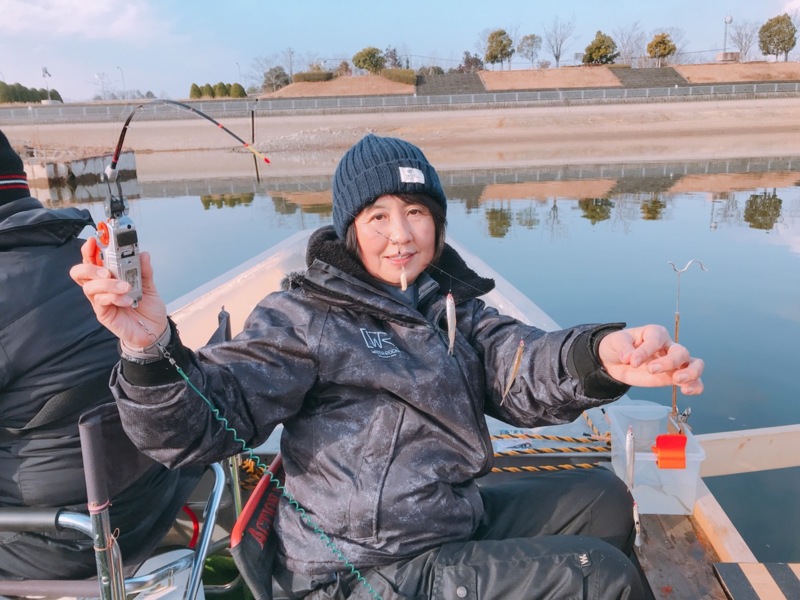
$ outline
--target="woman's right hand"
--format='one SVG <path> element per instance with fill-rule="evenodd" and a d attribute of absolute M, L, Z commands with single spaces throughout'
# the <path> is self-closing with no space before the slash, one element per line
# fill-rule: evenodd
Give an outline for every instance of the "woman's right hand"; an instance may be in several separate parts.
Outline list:
<path fill-rule="evenodd" d="M 95 265 L 94 260 L 97 249 L 95 237 L 90 237 L 81 247 L 82 263 L 71 268 L 70 275 L 75 282 L 81 286 L 93 309 L 100 323 L 106 327 L 128 346 L 132 348 L 144 348 L 152 345 L 156 340 L 168 327 L 166 305 L 158 294 L 153 281 L 153 271 L 149 254 L 145 252 L 140 254 L 142 281 L 142 296 L 136 308 L 132 308 L 132 300 L 127 294 L 131 289 L 131 285 L 126 282 L 115 279 L 107 268 Z"/>

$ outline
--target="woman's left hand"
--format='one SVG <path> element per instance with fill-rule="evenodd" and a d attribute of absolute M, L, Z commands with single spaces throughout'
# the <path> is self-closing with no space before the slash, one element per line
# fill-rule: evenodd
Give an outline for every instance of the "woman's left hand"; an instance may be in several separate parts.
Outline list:
<path fill-rule="evenodd" d="M 684 395 L 696 395 L 702 393 L 704 387 L 700 378 L 704 369 L 704 360 L 690 356 L 687 348 L 674 342 L 665 327 L 656 325 L 647 325 L 639 327 L 628 328 L 608 334 L 601 341 L 597 350 L 599 359 L 610 376 L 623 383 L 633 386 L 645 387 L 678 386 Z"/>

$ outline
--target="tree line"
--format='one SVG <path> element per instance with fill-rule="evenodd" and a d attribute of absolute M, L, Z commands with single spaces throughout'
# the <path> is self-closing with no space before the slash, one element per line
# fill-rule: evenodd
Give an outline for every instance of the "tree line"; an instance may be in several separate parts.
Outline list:
<path fill-rule="evenodd" d="M 409 75 L 425 76 L 449 73 L 474 73 L 485 69 L 487 65 L 509 68 L 515 55 L 524 58 L 532 68 L 547 69 L 553 64 L 547 59 L 538 59 L 543 50 L 549 53 L 556 68 L 560 66 L 574 33 L 576 21 L 574 16 L 566 21 L 557 17 L 543 29 L 542 36 L 534 33 L 519 35 L 519 27 L 484 30 L 479 37 L 477 52 L 464 51 L 459 64 L 446 70 L 432 62 L 411 71 L 410 55 L 390 46 L 383 50 L 373 46 L 364 48 L 348 59 L 313 59 L 308 61 L 306 70 L 294 74 L 295 52 L 291 47 L 285 51 L 283 61 L 261 58 L 254 59 L 251 80 L 256 83 L 245 88 L 241 83 L 190 84 L 189 98 L 243 98 L 250 94 L 275 91 L 295 81 L 320 81 L 352 74 L 354 69 L 373 74 L 404 71 L 402 80 L 407 83 Z M 685 35 L 681 29 L 669 28 L 653 33 L 650 40 L 637 22 L 629 26 L 615 29 L 610 35 L 599 30 L 582 52 L 574 56 L 586 65 L 623 64 L 633 66 L 661 66 L 684 59 Z M 730 37 L 726 29 L 725 47 L 729 38 L 739 61 L 749 60 L 756 45 L 763 56 L 774 56 L 776 61 L 782 56 L 788 62 L 790 52 L 796 47 L 800 16 L 783 13 L 760 24 L 750 21 L 732 24 Z M 44 100 L 63 101 L 57 89 L 28 88 L 18 83 L 9 84 L 0 80 L 0 103 L 38 103 Z M 122 94 L 127 97 L 155 98 L 150 91 L 145 96 L 137 92 Z M 96 99 L 107 99 L 105 93 Z M 113 93 L 110 99 L 118 99 Z"/>
<path fill-rule="evenodd" d="M 200 86 L 196 83 L 191 84 L 189 94 L 189 98 L 193 99 L 210 98 L 243 98 L 247 97 L 247 93 L 244 87 L 239 83 L 229 83 L 219 82 L 213 86 L 208 83 Z"/>
<path fill-rule="evenodd" d="M 54 89 L 36 88 L 27 88 L 19 83 L 9 84 L 0 80 L 0 103 L 39 103 L 45 100 L 63 101 L 61 96 L 58 91 Z"/>
<path fill-rule="evenodd" d="M 533 33 L 519 35 L 519 27 L 484 30 L 479 37 L 477 52 L 464 51 L 459 64 L 446 70 L 434 63 L 416 68 L 416 75 L 434 75 L 448 73 L 474 73 L 485 69 L 487 65 L 511 68 L 512 59 L 516 56 L 524 58 L 532 68 L 560 67 L 575 31 L 576 21 L 574 17 L 567 20 L 556 18 L 545 27 L 541 35 Z M 676 27 L 653 32 L 649 38 L 637 21 L 632 25 L 616 29 L 610 34 L 600 31 L 576 57 L 585 65 L 625 64 L 635 67 L 664 65 L 690 59 L 685 52 L 686 41 L 684 32 Z M 295 50 L 289 48 L 284 54 L 284 60 L 258 58 L 253 63 L 253 78 L 261 85 L 248 88 L 248 93 L 276 91 L 308 73 L 326 74 L 328 78 L 351 74 L 356 69 L 372 74 L 379 74 L 386 70 L 411 68 L 410 55 L 390 46 L 383 50 L 371 45 L 359 51 L 349 59 L 311 59 L 306 70 L 295 74 L 292 67 L 297 63 Z M 788 60 L 789 54 L 796 46 L 800 18 L 783 13 L 761 24 L 750 21 L 734 23 L 726 34 L 725 46 L 730 41 L 740 61 L 749 60 L 757 46 L 762 55 Z M 542 51 L 548 52 L 552 60 L 540 58 Z M 323 80 L 320 76 L 302 80 Z"/>

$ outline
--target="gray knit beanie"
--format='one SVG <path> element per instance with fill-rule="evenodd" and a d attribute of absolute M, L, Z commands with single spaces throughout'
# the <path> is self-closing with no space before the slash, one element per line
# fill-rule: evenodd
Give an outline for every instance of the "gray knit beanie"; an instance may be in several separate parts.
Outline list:
<path fill-rule="evenodd" d="M 0 205 L 22 198 L 26 198 L 30 196 L 30 192 L 22 160 L 18 154 L 13 149 L 4 133 L 0 130 Z"/>
<path fill-rule="evenodd" d="M 333 180 L 333 224 L 339 239 L 345 239 L 347 229 L 361 210 L 381 196 L 389 194 L 414 193 L 425 194 L 440 202 L 446 214 L 446 198 L 437 174 L 420 149 L 412 144 L 398 138 L 382 137 L 368 134 L 347 151 L 337 166 Z"/>

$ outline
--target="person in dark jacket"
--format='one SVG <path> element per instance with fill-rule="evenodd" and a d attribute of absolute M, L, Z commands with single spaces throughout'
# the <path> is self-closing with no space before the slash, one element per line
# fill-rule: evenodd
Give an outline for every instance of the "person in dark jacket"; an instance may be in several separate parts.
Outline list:
<path fill-rule="evenodd" d="M 81 232 L 95 223 L 86 209 L 70 208 L 48 210 L 30 194 L 23 162 L 0 130 L 0 507 L 60 507 L 86 513 L 86 491 L 77 422 L 80 414 L 97 405 L 115 401 L 107 385 L 112 368 L 119 359 L 116 337 L 99 323 L 69 275 L 70 267 L 80 258 Z M 97 573 L 92 540 L 84 534 L 69 530 L 56 534 L 0 532 L 0 579 L 83 578 Z M 111 509 L 112 525 L 122 532 L 119 540 L 123 554 L 146 543 L 159 510 L 172 497 L 179 474 L 157 465 L 116 499 Z"/>
<path fill-rule="evenodd" d="M 274 525 L 279 541 L 275 580 L 295 598 L 644 598 L 645 588 L 629 556 L 633 542 L 632 500 L 621 480 L 605 469 L 527 477 L 504 484 L 478 485 L 492 467 L 493 452 L 484 414 L 524 427 L 573 421 L 585 409 L 613 401 L 633 386 L 679 386 L 684 394 L 701 393 L 703 362 L 672 341 L 664 326 L 625 327 L 621 324 L 585 325 L 547 333 L 499 313 L 480 299 L 495 283 L 476 274 L 445 241 L 446 199 L 436 171 L 419 148 L 403 140 L 368 135 L 345 153 L 333 178 L 333 225 L 311 235 L 305 272 L 290 278 L 290 289 L 268 295 L 251 313 L 242 332 L 232 340 L 193 352 L 184 347 L 155 289 L 149 256 L 142 254 L 144 296 L 135 310 L 126 294 L 130 287 L 91 263 L 95 244 L 90 240 L 83 248 L 84 261 L 70 272 L 90 300 L 99 320 L 121 338 L 122 359 L 111 380 L 126 430 L 141 450 L 170 466 L 220 459 L 263 442 L 280 422 L 285 426 L 281 444 L 287 487 L 310 520 L 302 519 L 289 503 L 281 502 Z M 225 425 L 181 378 L 177 366 L 206 397 L 214 399 Z M 346 569 L 342 556 L 360 571 Z"/>

